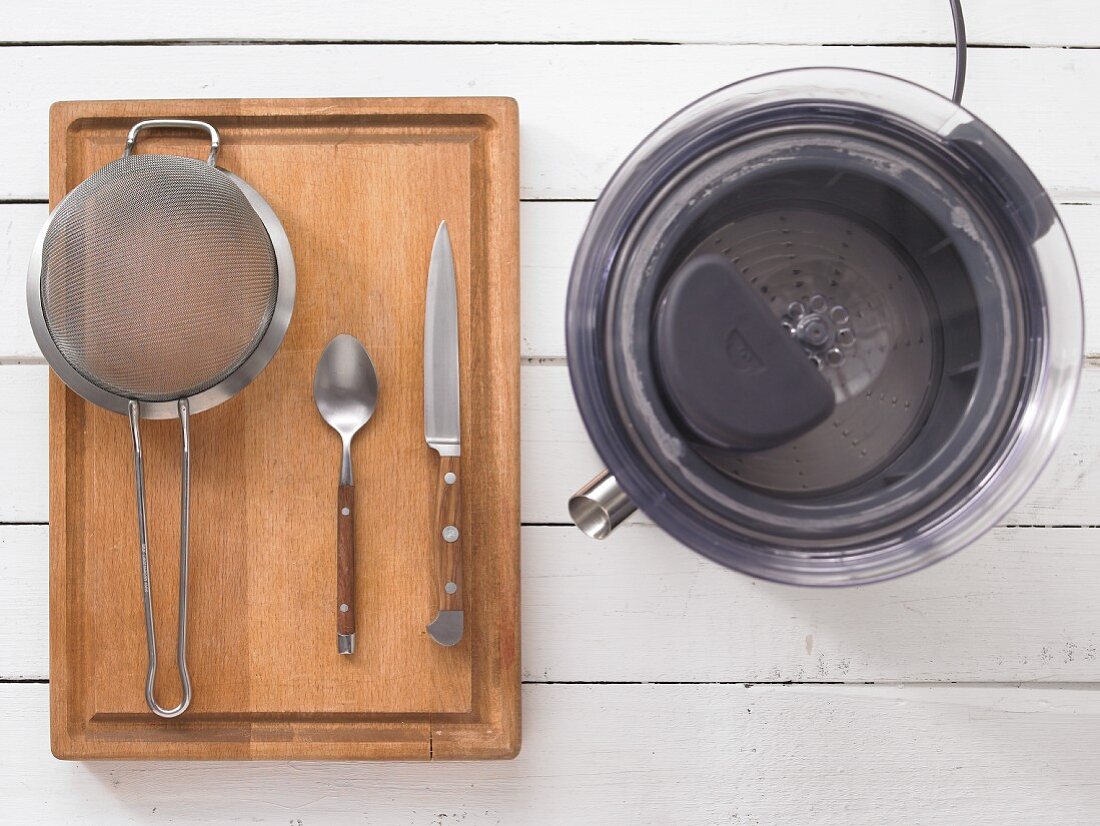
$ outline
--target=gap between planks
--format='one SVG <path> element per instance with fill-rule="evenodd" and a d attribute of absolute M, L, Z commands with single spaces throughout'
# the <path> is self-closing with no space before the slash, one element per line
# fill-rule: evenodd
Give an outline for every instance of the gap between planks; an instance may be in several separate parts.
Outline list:
<path fill-rule="evenodd" d="M 0 41 L 0 48 L 101 47 L 267 46 L 468 46 L 472 47 L 501 46 L 557 47 L 566 46 L 590 46 L 595 47 L 618 46 L 718 46 L 741 47 L 767 46 L 784 47 L 808 46 L 830 48 L 899 48 L 954 49 L 956 44 L 950 41 L 906 42 L 856 42 L 834 41 L 822 42 L 771 40 L 744 42 L 693 40 L 672 41 L 644 39 L 630 40 L 529 40 L 365 39 L 351 39 L 223 38 L 219 39 L 185 38 L 180 39 L 162 38 L 134 40 L 52 40 Z M 1099 45 L 1008 44 L 967 42 L 967 50 L 1002 49 L 1016 50 L 1031 49 L 1086 50 L 1100 49 Z"/>
<path fill-rule="evenodd" d="M 952 687 L 962 689 L 1008 689 L 1033 690 L 1100 691 L 1100 682 L 1074 681 L 984 681 L 916 680 L 903 681 L 889 680 L 878 681 L 874 680 L 851 681 L 837 680 L 788 680 L 776 681 L 758 680 L 754 681 L 734 680 L 526 680 L 521 680 L 521 685 L 545 686 L 735 686 L 750 689 L 754 687 L 804 687 L 808 686 L 883 687 Z M 49 678 L 0 678 L 0 685 L 49 685 Z M 429 730 L 430 755 L 431 746 Z"/>
<path fill-rule="evenodd" d="M 1056 207 L 1071 206 L 1091 207 L 1100 205 L 1100 192 L 1087 191 L 1075 191 L 1071 194 L 1066 193 L 1064 197 L 1060 197 L 1056 191 L 1048 193 Z M 594 205 L 597 199 L 580 197 L 575 198 L 557 197 L 524 197 L 520 199 L 520 204 L 533 204 L 570 203 Z M 11 205 L 48 205 L 48 200 L 40 198 L 0 198 L 0 206 Z"/>

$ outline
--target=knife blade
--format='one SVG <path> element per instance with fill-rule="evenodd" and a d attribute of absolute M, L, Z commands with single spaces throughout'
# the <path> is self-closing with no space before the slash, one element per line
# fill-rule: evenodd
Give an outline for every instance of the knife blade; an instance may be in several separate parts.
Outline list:
<path fill-rule="evenodd" d="M 455 263 L 447 223 L 442 221 L 437 231 L 429 264 L 424 327 L 424 418 L 426 443 L 439 454 L 436 513 L 436 523 L 434 527 L 433 581 L 438 607 L 437 614 L 427 627 L 428 634 L 440 645 L 453 646 L 462 639 L 464 624 L 462 570 L 461 483 L 460 463 L 461 445 L 458 316 Z"/>

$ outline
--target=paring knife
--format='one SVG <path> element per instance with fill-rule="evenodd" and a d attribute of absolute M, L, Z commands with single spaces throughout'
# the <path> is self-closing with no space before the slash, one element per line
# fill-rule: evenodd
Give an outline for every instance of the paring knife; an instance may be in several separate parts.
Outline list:
<path fill-rule="evenodd" d="M 453 251 L 445 220 L 437 231 L 429 264 L 424 331 L 424 409 L 425 435 L 428 446 L 439 454 L 436 520 L 434 531 L 433 585 L 438 599 L 438 612 L 426 630 L 436 643 L 452 647 L 462 639 L 464 624 L 462 566 L 462 528 L 459 524 L 461 512 L 461 477 L 460 464 L 461 444 L 457 289 Z"/>

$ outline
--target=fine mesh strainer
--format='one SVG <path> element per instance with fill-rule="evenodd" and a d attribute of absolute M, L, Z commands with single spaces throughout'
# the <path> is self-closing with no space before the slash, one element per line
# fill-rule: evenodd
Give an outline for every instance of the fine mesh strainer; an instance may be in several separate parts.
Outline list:
<path fill-rule="evenodd" d="M 37 341 L 51 366 L 68 386 L 94 404 L 129 416 L 133 440 L 139 540 L 148 656 L 146 699 L 151 710 L 161 717 L 176 717 L 188 708 L 192 693 L 186 662 L 190 465 L 189 416 L 229 399 L 255 378 L 276 352 L 288 326 L 294 302 L 295 270 L 286 233 L 269 205 L 243 180 L 215 166 L 220 140 L 213 125 L 191 120 L 149 120 L 136 124 L 128 133 L 123 156 L 82 182 L 58 205 L 40 234 L 28 271 L 28 305 Z M 177 706 L 166 710 L 154 697 L 157 660 L 149 570 L 140 419 L 180 418 L 182 434 L 180 560 L 177 659 L 183 695 Z M 199 129 L 208 132 L 212 144 L 206 162 L 186 157 L 132 154 L 139 132 L 151 128 Z"/>

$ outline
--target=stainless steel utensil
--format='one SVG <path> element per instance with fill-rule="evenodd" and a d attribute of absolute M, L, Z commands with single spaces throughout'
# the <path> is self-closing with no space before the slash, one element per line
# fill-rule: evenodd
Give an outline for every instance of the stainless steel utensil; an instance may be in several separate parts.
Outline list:
<path fill-rule="evenodd" d="M 82 182 L 59 204 L 40 233 L 30 261 L 27 286 L 30 321 L 38 343 L 51 367 L 71 389 L 102 408 L 129 415 L 134 449 L 139 544 L 148 658 L 145 698 L 152 712 L 163 717 L 177 717 L 190 705 L 192 690 L 186 663 L 190 469 L 189 417 L 231 398 L 254 379 L 275 354 L 289 325 L 295 294 L 295 266 L 285 231 L 269 205 L 243 180 L 215 166 L 221 139 L 211 124 L 187 120 L 149 120 L 134 125 L 127 137 L 123 156 Z M 168 710 L 153 697 L 157 663 L 149 567 L 143 457 L 139 419 L 179 417 L 182 431 L 180 556 L 177 661 L 182 689 L 181 702 Z M 132 154 L 139 133 L 150 128 L 198 129 L 208 133 L 211 144 L 207 161 L 175 156 Z"/>
<path fill-rule="evenodd" d="M 459 461 L 461 449 L 458 324 L 455 264 L 446 221 L 439 225 L 429 265 L 424 334 L 424 416 L 426 442 L 440 457 L 437 491 L 437 510 L 435 570 L 435 583 L 439 607 L 437 615 L 427 627 L 429 635 L 440 645 L 453 646 L 462 639 L 464 624 L 462 581 L 462 545 L 459 525 L 461 510 Z"/>
<path fill-rule="evenodd" d="M 355 647 L 354 576 L 354 490 L 351 453 L 351 445 L 354 435 L 369 421 L 375 410 L 378 394 L 378 381 L 375 368 L 367 352 L 359 340 L 349 335 L 338 335 L 327 345 L 317 365 L 313 388 L 314 401 L 321 416 L 341 437 L 343 449 L 337 501 L 337 649 L 339 654 L 353 654 Z"/>

